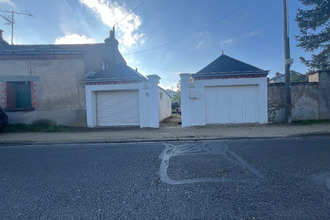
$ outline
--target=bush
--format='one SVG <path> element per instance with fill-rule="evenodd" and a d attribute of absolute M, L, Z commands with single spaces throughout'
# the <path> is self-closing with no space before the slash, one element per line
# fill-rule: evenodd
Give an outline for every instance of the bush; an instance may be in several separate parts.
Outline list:
<path fill-rule="evenodd" d="M 32 125 L 40 127 L 47 127 L 56 126 L 56 123 L 53 121 L 46 119 L 41 119 L 43 120 L 38 120 L 33 122 Z"/>
<path fill-rule="evenodd" d="M 56 125 L 56 123 L 50 120 L 38 120 L 34 122 L 32 123 L 34 124 L 25 124 L 21 123 L 19 124 L 10 124 L 3 129 L 3 132 L 59 132 L 64 131 L 69 129 L 69 127 L 60 125 Z"/>

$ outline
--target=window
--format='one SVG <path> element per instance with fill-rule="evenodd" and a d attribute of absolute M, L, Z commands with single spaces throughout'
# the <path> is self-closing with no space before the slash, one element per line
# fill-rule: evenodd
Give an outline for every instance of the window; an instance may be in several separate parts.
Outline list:
<path fill-rule="evenodd" d="M 30 81 L 17 81 L 15 82 L 7 82 L 6 85 L 6 91 L 7 103 L 6 110 L 33 110 L 32 106 L 31 91 L 31 85 Z"/>
<path fill-rule="evenodd" d="M 108 69 L 110 66 L 110 61 L 104 58 L 103 57 L 101 61 L 102 69 L 103 70 Z"/>

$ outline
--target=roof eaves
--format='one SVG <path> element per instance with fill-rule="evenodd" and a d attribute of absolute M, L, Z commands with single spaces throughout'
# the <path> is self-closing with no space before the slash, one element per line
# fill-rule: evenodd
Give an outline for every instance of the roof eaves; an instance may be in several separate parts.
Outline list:
<path fill-rule="evenodd" d="M 238 75 L 247 75 L 256 74 L 254 75 L 260 74 L 264 74 L 268 75 L 269 74 L 269 70 L 261 70 L 259 71 L 239 71 L 225 72 L 221 72 L 205 73 L 198 73 L 192 74 L 193 77 L 204 76 L 214 76 L 219 75 L 223 76 Z"/>
<path fill-rule="evenodd" d="M 23 54 L 58 54 L 71 53 L 69 54 L 76 53 L 82 53 L 84 52 L 103 45 L 104 44 L 98 43 L 96 44 L 66 44 L 68 45 L 63 44 L 59 45 L 51 44 L 29 45 L 18 45 L 0 46 L 0 54 L 10 55 Z"/>
<path fill-rule="evenodd" d="M 157 87 L 160 89 L 171 98 L 171 96 L 167 93 L 165 89 L 160 86 Z"/>
<path fill-rule="evenodd" d="M 86 82 L 100 82 L 115 81 L 124 81 L 135 80 L 139 80 L 144 81 L 148 79 L 142 78 L 87 78 L 83 81 Z"/>

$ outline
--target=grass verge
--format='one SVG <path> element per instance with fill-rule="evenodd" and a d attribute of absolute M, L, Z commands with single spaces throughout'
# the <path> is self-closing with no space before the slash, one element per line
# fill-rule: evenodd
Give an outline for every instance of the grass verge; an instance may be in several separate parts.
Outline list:
<path fill-rule="evenodd" d="M 317 124 L 325 123 L 330 124 L 330 119 L 325 119 L 321 120 L 307 120 L 297 121 L 296 123 L 304 125 L 308 125 Z"/>
<path fill-rule="evenodd" d="M 10 124 L 3 128 L 2 131 L 4 133 L 14 133 L 33 132 L 62 132 L 71 130 L 71 127 L 60 125 L 43 125 L 25 124 Z"/>

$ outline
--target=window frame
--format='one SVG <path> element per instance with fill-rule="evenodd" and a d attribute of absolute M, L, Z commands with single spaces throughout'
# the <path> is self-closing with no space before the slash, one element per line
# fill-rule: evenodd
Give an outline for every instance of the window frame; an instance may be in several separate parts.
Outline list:
<path fill-rule="evenodd" d="M 32 111 L 35 109 L 33 105 L 33 81 L 6 81 L 6 101 L 5 99 L 6 106 L 4 109 L 4 111 L 8 112 L 27 111 Z M 30 106 L 17 107 L 17 103 L 16 101 L 18 86 L 21 86 L 18 84 L 22 84 L 24 83 L 28 83 L 29 85 L 29 89 L 26 94 L 30 96 Z M 9 97 L 7 96 L 11 96 L 11 97 L 15 96 L 15 107 L 11 104 L 9 104 Z M 9 84 L 12 90 L 13 88 L 14 90 L 15 91 L 10 91 L 9 88 Z M 8 94 L 10 92 L 13 94 Z"/>

